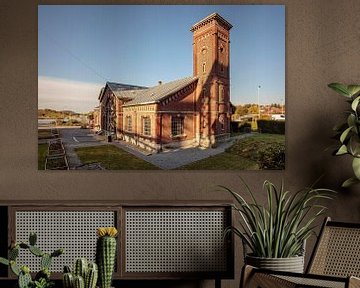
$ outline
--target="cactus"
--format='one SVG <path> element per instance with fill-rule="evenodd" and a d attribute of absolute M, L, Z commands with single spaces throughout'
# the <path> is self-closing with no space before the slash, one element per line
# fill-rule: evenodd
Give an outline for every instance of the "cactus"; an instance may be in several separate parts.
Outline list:
<path fill-rule="evenodd" d="M 64 266 L 63 280 L 63 284 L 64 288 L 79 288 L 74 284 L 76 280 L 78 287 L 89 288 L 95 288 L 97 283 L 98 275 L 98 269 L 96 263 L 92 263 L 86 264 L 88 263 L 87 259 L 83 258 L 77 258 L 74 264 L 74 271 L 72 274 L 69 266 Z M 80 277 L 82 280 L 81 282 Z"/>
<path fill-rule="evenodd" d="M 64 273 L 62 278 L 63 282 L 63 287 L 66 288 L 73 288 L 74 286 L 74 275 L 73 277 L 72 273 Z"/>
<path fill-rule="evenodd" d="M 37 247 L 35 246 L 30 245 L 28 249 L 29 249 L 30 252 L 34 255 L 38 257 L 42 257 L 44 253 Z"/>
<path fill-rule="evenodd" d="M 49 269 L 51 264 L 52 258 L 50 254 L 46 253 L 45 252 L 41 258 L 41 262 L 40 263 L 41 269 L 47 268 L 48 269 Z"/>
<path fill-rule="evenodd" d="M 9 262 L 10 266 L 10 267 L 13 273 L 17 276 L 19 276 L 19 275 L 21 271 L 19 267 L 17 266 L 15 261 L 13 260 L 12 260 Z"/>
<path fill-rule="evenodd" d="M 64 253 L 64 250 L 62 249 L 59 249 L 55 250 L 55 251 L 51 253 L 51 257 L 57 257 Z"/>
<path fill-rule="evenodd" d="M 86 274 L 88 263 L 86 258 L 79 258 L 75 261 L 74 272 L 75 276 L 81 276 L 84 280 Z"/>
<path fill-rule="evenodd" d="M 9 260 L 13 260 L 15 261 L 19 254 L 19 246 L 16 245 L 16 246 L 8 251 L 8 254 Z"/>
<path fill-rule="evenodd" d="M 89 263 L 87 273 L 86 271 L 85 284 L 85 288 L 95 288 L 96 286 L 97 281 L 98 277 L 98 267 L 96 263 Z"/>
<path fill-rule="evenodd" d="M 31 276 L 29 272 L 29 268 L 27 266 L 26 268 L 28 269 L 22 269 L 22 271 L 20 272 L 18 280 L 18 284 L 19 288 L 28 288 L 32 282 L 32 280 Z M 26 270 L 27 270 L 27 272 L 23 271 Z"/>
<path fill-rule="evenodd" d="M 11 244 L 8 251 L 8 259 L 0 257 L 0 263 L 6 265 L 10 266 L 10 268 L 15 275 L 18 276 L 18 284 L 19 288 L 39 287 L 51 287 L 52 282 L 50 280 L 50 273 L 49 268 L 53 257 L 59 256 L 63 253 L 63 249 L 59 249 L 50 254 L 45 253 L 35 246 L 37 237 L 35 233 L 30 233 L 29 240 L 29 244 L 23 242 L 17 243 L 15 241 L 11 241 Z M 41 270 L 35 275 L 35 281 L 32 280 L 29 267 L 25 266 L 19 267 L 16 262 L 20 249 L 28 250 L 29 252 L 38 257 L 41 257 L 41 264 L 40 262 Z"/>
<path fill-rule="evenodd" d="M 84 280 L 82 276 L 77 275 L 77 276 L 74 277 L 73 287 L 76 288 L 85 288 L 85 285 Z"/>
<path fill-rule="evenodd" d="M 37 241 L 37 237 L 36 233 L 32 232 L 31 232 L 29 236 L 29 243 L 31 246 L 35 246 Z"/>
<path fill-rule="evenodd" d="M 62 278 L 63 287 L 66 288 L 73 288 L 74 286 L 74 277 L 69 266 L 64 266 Z"/>
<path fill-rule="evenodd" d="M 71 268 L 69 266 L 65 265 L 63 269 L 63 273 L 71 273 Z"/>
<path fill-rule="evenodd" d="M 112 276 L 114 269 L 116 254 L 116 238 L 117 232 L 116 228 L 112 227 L 108 227 L 106 228 L 98 228 L 97 233 L 99 237 L 97 240 L 96 255 L 96 259 L 99 271 L 99 282 L 101 288 L 110 288 L 111 286 Z"/>
<path fill-rule="evenodd" d="M 25 249 L 29 249 L 30 245 L 29 245 L 25 243 L 20 243 L 19 246 L 20 248 Z"/>
<path fill-rule="evenodd" d="M 45 268 L 41 270 L 35 275 L 35 280 L 40 281 L 42 278 L 45 279 L 49 280 L 51 274 L 49 270 L 47 269 L 49 268 Z"/>

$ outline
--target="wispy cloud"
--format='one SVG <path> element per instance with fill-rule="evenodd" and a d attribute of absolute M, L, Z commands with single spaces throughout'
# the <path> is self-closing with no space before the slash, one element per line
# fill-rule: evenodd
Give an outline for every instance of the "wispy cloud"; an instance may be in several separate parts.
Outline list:
<path fill-rule="evenodd" d="M 48 108 L 58 110 L 69 110 L 77 112 L 88 112 L 98 105 L 98 97 L 102 84 L 82 82 L 44 76 L 38 76 L 38 108 Z"/>

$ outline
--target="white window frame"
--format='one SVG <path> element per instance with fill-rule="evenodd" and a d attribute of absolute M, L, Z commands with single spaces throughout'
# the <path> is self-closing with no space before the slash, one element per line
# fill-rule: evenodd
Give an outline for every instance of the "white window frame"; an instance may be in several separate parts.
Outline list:
<path fill-rule="evenodd" d="M 172 116 L 171 119 L 171 133 L 172 137 L 180 136 L 184 135 L 184 117 L 182 116 Z"/>
<path fill-rule="evenodd" d="M 125 121 L 125 130 L 129 132 L 132 132 L 132 117 L 130 116 L 126 116 Z"/>
<path fill-rule="evenodd" d="M 150 116 L 145 116 L 143 117 L 142 118 L 142 134 L 145 136 L 151 136 L 151 120 Z"/>

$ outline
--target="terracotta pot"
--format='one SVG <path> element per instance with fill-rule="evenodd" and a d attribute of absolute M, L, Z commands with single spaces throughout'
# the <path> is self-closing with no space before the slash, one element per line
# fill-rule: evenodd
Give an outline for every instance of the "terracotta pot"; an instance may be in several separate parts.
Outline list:
<path fill-rule="evenodd" d="M 286 258 L 269 258 L 257 257 L 249 255 L 246 255 L 245 259 L 245 263 L 252 266 L 260 268 L 278 271 L 282 271 L 302 273 L 304 272 L 304 256 L 298 256 Z"/>

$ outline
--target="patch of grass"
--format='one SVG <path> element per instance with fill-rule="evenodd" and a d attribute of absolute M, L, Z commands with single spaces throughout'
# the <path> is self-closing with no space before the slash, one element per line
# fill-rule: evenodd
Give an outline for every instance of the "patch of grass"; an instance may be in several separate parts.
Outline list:
<path fill-rule="evenodd" d="M 260 160 L 260 155 L 259 151 L 269 149 L 271 148 L 273 144 L 280 144 L 285 146 L 285 135 L 273 134 L 257 134 L 246 138 L 237 140 L 233 145 L 226 150 L 226 152 L 231 154 L 240 156 L 251 160 L 256 162 Z"/>
<path fill-rule="evenodd" d="M 47 154 L 48 146 L 48 144 L 39 144 L 38 147 L 38 170 L 45 170 L 45 162 Z"/>
<path fill-rule="evenodd" d="M 109 170 L 157 170 L 161 168 L 159 168 L 113 145 L 103 145 L 99 146 L 89 147 L 85 147 L 74 149 L 83 164 L 88 164 L 96 162 L 101 164 L 101 166 Z"/>
<path fill-rule="evenodd" d="M 213 156 L 208 157 L 208 158 L 191 163 L 178 168 L 180 170 L 258 170 L 259 168 L 257 163 L 253 161 L 240 156 L 224 152 L 220 154 Z"/>
<path fill-rule="evenodd" d="M 234 144 L 223 153 L 180 167 L 181 170 L 260 170 L 260 155 L 259 151 L 269 149 L 275 144 L 285 145 L 285 135 L 265 134 L 257 134 L 243 139 L 236 140 Z"/>

